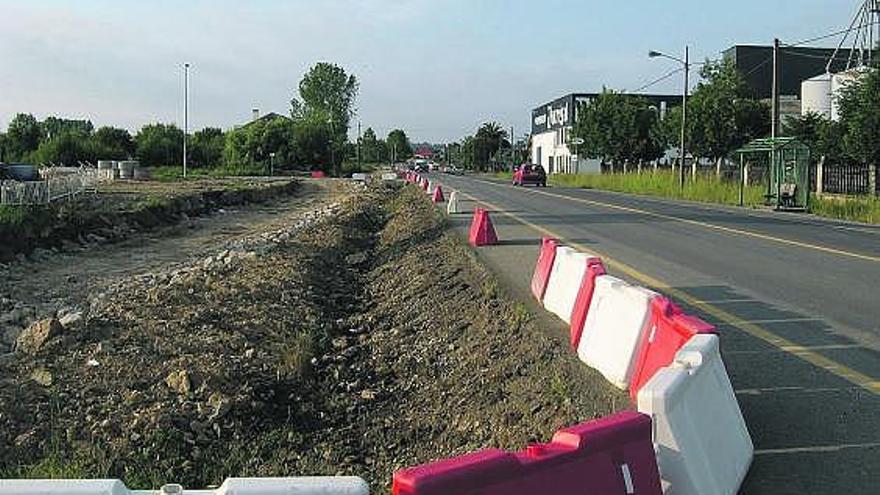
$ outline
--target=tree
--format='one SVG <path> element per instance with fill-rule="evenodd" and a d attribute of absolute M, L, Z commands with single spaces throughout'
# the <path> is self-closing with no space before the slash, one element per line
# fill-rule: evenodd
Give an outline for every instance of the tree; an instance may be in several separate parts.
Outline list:
<path fill-rule="evenodd" d="M 360 142 L 361 156 L 362 160 L 366 163 L 376 163 L 385 159 L 383 151 L 384 145 L 377 137 L 374 131 L 370 126 L 364 132 Z"/>
<path fill-rule="evenodd" d="M 299 87 L 300 101 L 295 98 L 291 100 L 291 115 L 296 121 L 307 114 L 313 125 L 315 117 L 322 115 L 326 118 L 333 136 L 329 143 L 331 157 L 335 157 L 333 167 L 337 175 L 339 174 L 338 166 L 341 162 L 351 118 L 355 115 L 355 103 L 359 87 L 357 79 L 354 75 L 349 75 L 339 66 L 321 61 L 313 66 L 300 82 Z"/>
<path fill-rule="evenodd" d="M 474 136 L 473 151 L 475 165 L 479 167 L 485 167 L 496 155 L 501 148 L 509 148 L 508 135 L 506 130 L 497 122 L 489 122 L 481 125 Z"/>
<path fill-rule="evenodd" d="M 269 120 L 258 120 L 227 133 L 223 153 L 225 163 L 232 166 L 260 164 L 269 165 L 271 155 L 275 153 L 274 164 L 281 167 L 293 163 L 294 159 L 294 123 L 289 119 L 280 116 Z"/>
<path fill-rule="evenodd" d="M 838 100 L 840 111 L 840 123 L 845 151 L 848 156 L 859 163 L 876 166 L 880 164 L 880 117 L 880 68 L 874 68 L 867 71 L 854 81 L 844 86 Z"/>
<path fill-rule="evenodd" d="M 190 139 L 188 152 L 190 160 L 194 167 L 213 167 L 219 165 L 223 159 L 225 144 L 225 136 L 222 130 L 218 128 L 207 127 L 194 133 Z"/>
<path fill-rule="evenodd" d="M 696 88 L 688 104 L 688 127 L 687 132 L 688 148 L 695 155 L 720 160 L 737 148 L 756 138 L 767 136 L 770 129 L 770 111 L 768 105 L 755 98 L 742 76 L 729 59 L 719 62 L 707 62 L 701 70 L 700 74 L 703 79 Z"/>
<path fill-rule="evenodd" d="M 311 170 L 322 170 L 326 172 L 332 169 L 330 147 L 332 135 L 328 121 L 325 114 L 318 112 L 307 112 L 295 119 L 293 125 L 293 148 L 295 155 L 295 162 L 301 167 Z"/>
<path fill-rule="evenodd" d="M 412 157 L 413 153 L 412 147 L 409 139 L 404 131 L 400 129 L 393 129 L 388 135 L 386 139 L 386 144 L 393 159 L 399 162 Z"/>
<path fill-rule="evenodd" d="M 94 127 L 91 121 L 87 120 L 66 119 L 50 116 L 40 123 L 44 139 L 51 139 L 66 131 L 70 131 L 76 134 L 88 136 L 94 131 Z"/>
<path fill-rule="evenodd" d="M 108 126 L 104 126 L 97 129 L 91 137 L 92 145 L 98 159 L 122 160 L 131 158 L 135 152 L 135 146 L 133 138 L 127 130 Z"/>
<path fill-rule="evenodd" d="M 24 159 L 30 153 L 37 149 L 42 139 L 43 134 L 38 121 L 33 115 L 20 113 L 13 118 L 8 127 L 6 136 L 7 158 L 11 161 Z"/>
<path fill-rule="evenodd" d="M 573 131 L 574 137 L 583 139 L 584 143 L 578 149 L 579 153 L 591 158 L 596 158 L 613 163 L 626 163 L 636 161 L 648 161 L 660 158 L 667 147 L 668 136 L 672 133 L 659 119 L 658 113 L 645 98 L 616 92 L 611 90 L 604 90 L 594 100 L 581 104 Z"/>
<path fill-rule="evenodd" d="M 98 154 L 93 143 L 83 129 L 69 128 L 61 130 L 51 138 L 40 143 L 37 150 L 30 154 L 29 161 L 36 163 L 75 166 L 82 162 L 92 162 L 98 159 Z"/>
<path fill-rule="evenodd" d="M 160 124 L 150 124 L 143 127 L 135 138 L 136 144 L 136 155 L 142 164 L 146 166 L 166 166 L 177 165 L 182 162 L 182 153 L 183 131 L 172 124 Z"/>

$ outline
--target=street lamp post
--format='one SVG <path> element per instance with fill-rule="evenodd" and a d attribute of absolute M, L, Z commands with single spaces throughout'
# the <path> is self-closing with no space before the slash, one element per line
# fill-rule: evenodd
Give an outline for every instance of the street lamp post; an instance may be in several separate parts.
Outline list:
<path fill-rule="evenodd" d="M 689 47 L 685 46 L 684 60 L 651 50 L 648 54 L 650 58 L 663 57 L 681 63 L 684 70 L 684 82 L 682 96 L 682 111 L 679 172 L 679 186 L 682 191 L 684 187 L 684 169 L 686 150 L 686 135 L 687 113 L 687 102 L 689 89 L 689 71 L 690 67 L 689 58 Z"/>
<path fill-rule="evenodd" d="M 183 148 L 183 177 L 186 178 L 187 174 L 187 145 L 188 123 L 188 108 L 189 70 L 190 64 L 185 62 L 184 67 L 184 108 L 184 125 Z"/>
<path fill-rule="evenodd" d="M 276 155 L 274 151 L 269 154 L 270 158 L 270 177 L 274 176 L 274 159 Z"/>

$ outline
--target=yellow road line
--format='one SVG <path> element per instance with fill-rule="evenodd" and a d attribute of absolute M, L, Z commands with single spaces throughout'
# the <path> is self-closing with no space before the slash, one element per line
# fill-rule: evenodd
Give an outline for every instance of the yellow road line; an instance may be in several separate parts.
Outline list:
<path fill-rule="evenodd" d="M 562 235 L 527 220 L 514 213 L 508 212 L 494 204 L 459 190 L 462 195 L 518 222 L 544 235 L 556 238 L 568 245 L 586 253 L 592 253 L 604 260 L 608 266 L 621 272 L 649 287 L 654 288 L 688 304 L 711 316 L 752 336 L 764 341 L 786 353 L 796 356 L 807 362 L 870 392 L 880 395 L 880 381 L 826 357 L 805 347 L 778 335 L 758 325 L 738 317 L 724 310 L 690 295 L 609 256 L 575 242 L 568 242 Z"/>
<path fill-rule="evenodd" d="M 525 192 L 597 206 L 635 213 L 657 218 L 679 222 L 733 234 L 747 236 L 783 244 L 795 246 L 841 256 L 876 262 L 880 262 L 880 257 L 797 241 L 746 230 L 727 227 L 700 221 L 683 218 L 604 202 L 572 197 L 540 190 L 524 190 Z M 480 179 L 473 179 L 491 185 L 506 188 L 510 186 Z"/>

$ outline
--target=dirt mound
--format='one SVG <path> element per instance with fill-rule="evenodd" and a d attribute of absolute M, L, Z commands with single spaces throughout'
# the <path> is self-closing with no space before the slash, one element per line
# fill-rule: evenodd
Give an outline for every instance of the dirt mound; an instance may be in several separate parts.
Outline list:
<path fill-rule="evenodd" d="M 186 268 L 129 281 L 99 298 L 76 328 L 46 342 L 34 356 L 20 354 L 0 366 L 0 469 L 1 476 L 63 476 L 120 477 L 133 487 L 154 487 L 171 480 L 195 487 L 218 483 L 228 476 L 271 476 L 319 474 L 352 474 L 364 477 L 378 490 L 388 487 L 394 469 L 488 446 L 518 448 L 530 440 L 546 440 L 555 429 L 626 407 L 627 399 L 568 353 L 557 330 L 537 329 L 524 306 L 506 300 L 494 280 L 454 234 L 449 233 L 440 215 L 416 188 L 395 189 L 376 186 L 279 231 L 268 233 L 255 243 L 218 253 Z"/>

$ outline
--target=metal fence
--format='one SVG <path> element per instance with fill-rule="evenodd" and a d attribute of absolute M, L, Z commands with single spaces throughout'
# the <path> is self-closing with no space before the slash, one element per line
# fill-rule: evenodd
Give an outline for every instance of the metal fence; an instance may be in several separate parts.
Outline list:
<path fill-rule="evenodd" d="M 870 182 L 870 168 L 866 165 L 840 164 L 830 164 L 826 163 L 823 168 L 823 192 L 832 194 L 851 195 L 863 195 L 873 192 Z"/>
<path fill-rule="evenodd" d="M 16 181 L 0 181 L 0 205 L 44 205 L 65 198 L 71 198 L 85 191 L 95 188 L 97 184 L 109 178 L 105 170 L 82 169 L 66 175 L 50 176 L 46 180 L 22 182 Z"/>

